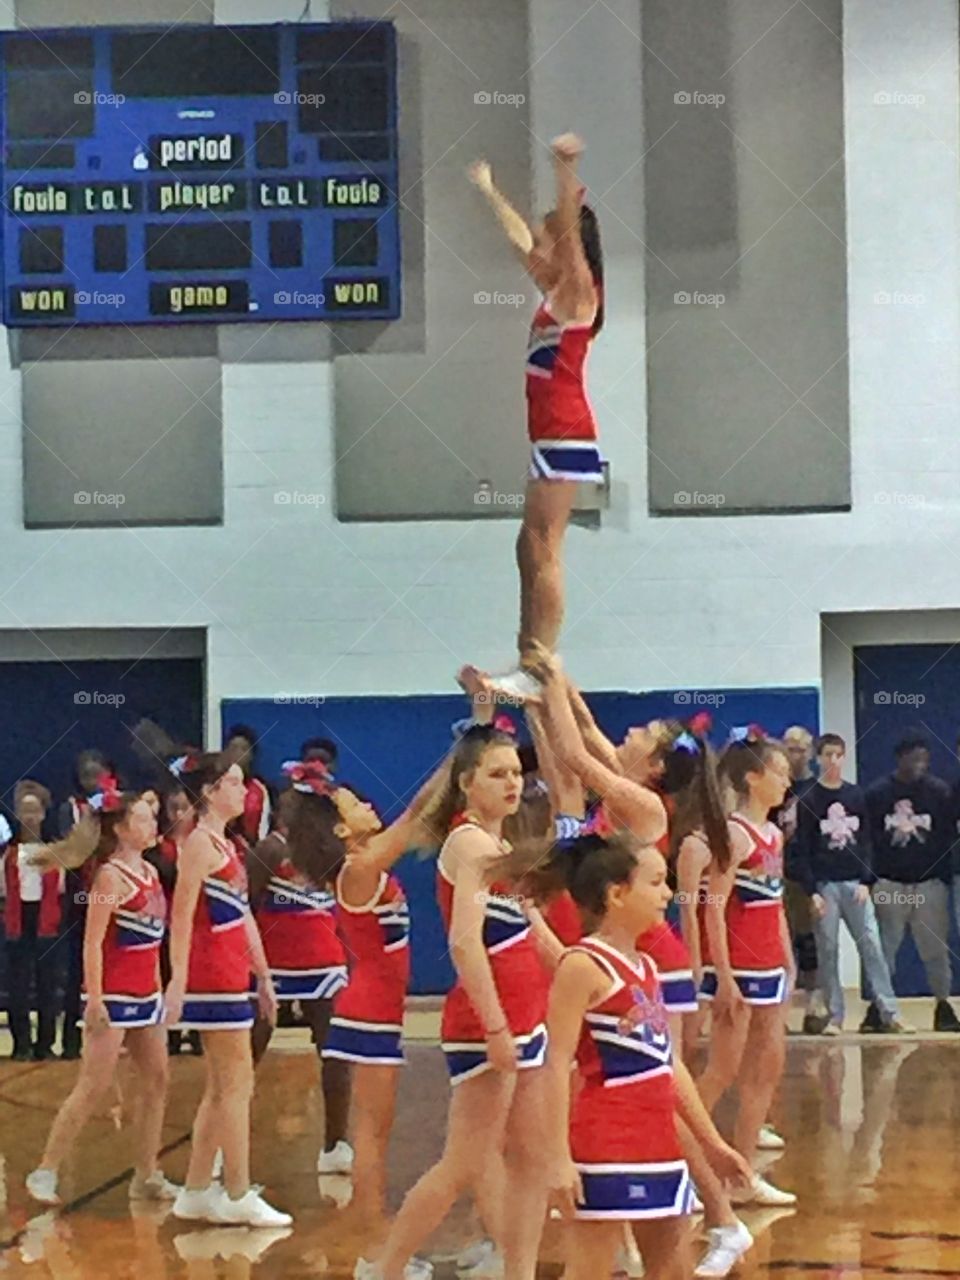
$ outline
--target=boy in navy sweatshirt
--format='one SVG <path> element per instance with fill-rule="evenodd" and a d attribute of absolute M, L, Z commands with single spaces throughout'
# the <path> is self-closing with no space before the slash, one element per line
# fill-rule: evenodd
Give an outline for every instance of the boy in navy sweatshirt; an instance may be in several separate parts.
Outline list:
<path fill-rule="evenodd" d="M 949 921 L 949 885 L 952 877 L 951 850 L 954 838 L 949 789 L 943 781 L 929 774 L 929 746 L 922 734 L 911 732 L 895 747 L 896 767 L 893 774 L 870 785 L 866 794 L 874 851 L 874 868 L 877 878 L 874 897 L 881 938 L 891 975 L 895 972 L 896 960 L 905 930 L 909 925 L 935 1000 L 934 1031 L 960 1032 L 960 1024 L 949 1002 L 951 975 L 948 941 Z"/>
<path fill-rule="evenodd" d="M 815 914 L 820 977 L 830 1017 L 822 1033 L 835 1036 L 843 1028 L 844 994 L 839 969 L 839 928 L 842 919 L 857 946 L 868 990 L 877 1013 L 875 1029 L 896 1034 L 915 1030 L 901 1022 L 869 889 L 875 878 L 871 866 L 871 846 L 866 801 L 860 788 L 842 778 L 846 742 L 839 735 L 827 733 L 818 738 L 816 748 L 820 772 L 818 780 L 803 793 L 798 802 L 795 873 L 810 896 Z"/>

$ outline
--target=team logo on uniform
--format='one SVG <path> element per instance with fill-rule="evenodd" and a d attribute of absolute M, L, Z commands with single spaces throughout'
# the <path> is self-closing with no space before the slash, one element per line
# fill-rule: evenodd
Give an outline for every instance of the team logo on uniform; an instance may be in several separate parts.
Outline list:
<path fill-rule="evenodd" d="M 895 802 L 893 812 L 884 816 L 884 830 L 890 834 L 891 844 L 895 847 L 902 847 L 914 840 L 924 844 L 932 827 L 932 816 L 928 813 L 914 813 L 912 802 L 908 797 Z"/>
<path fill-rule="evenodd" d="M 843 850 L 849 845 L 856 843 L 857 833 L 860 827 L 860 820 L 858 816 L 847 813 L 842 803 L 836 802 L 829 806 L 826 817 L 820 822 L 820 829 L 823 834 L 829 837 L 829 848 L 833 850 Z"/>
<path fill-rule="evenodd" d="M 665 1006 L 660 998 L 651 999 L 639 985 L 635 984 L 628 988 L 633 1002 L 630 1009 L 624 1014 L 617 1027 L 620 1033 L 626 1035 L 641 1027 L 648 1027 L 655 1035 L 664 1036 L 670 1030 Z"/>

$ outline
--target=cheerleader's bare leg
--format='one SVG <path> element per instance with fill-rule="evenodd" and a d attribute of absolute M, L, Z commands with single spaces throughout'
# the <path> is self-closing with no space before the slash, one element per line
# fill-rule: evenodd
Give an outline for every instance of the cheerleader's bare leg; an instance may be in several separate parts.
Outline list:
<path fill-rule="evenodd" d="M 564 1252 L 566 1263 L 562 1280 L 596 1280 L 600 1277 L 609 1277 L 613 1271 L 622 1239 L 622 1223 L 618 1221 L 577 1221 L 564 1228 Z"/>
<path fill-rule="evenodd" d="M 723 1009 L 712 1008 L 711 1032 L 707 1067 L 697 1081 L 698 1090 L 707 1109 L 712 1111 L 721 1097 L 738 1078 L 750 1027 L 750 1008 L 741 1002 Z"/>
<path fill-rule="evenodd" d="M 232 1198 L 239 1199 L 249 1188 L 250 1107 L 253 1085 L 253 1068 L 249 1037 L 245 1029 L 202 1031 L 206 1077 L 205 1091 L 194 1123 L 192 1149 L 186 1184 L 188 1190 L 207 1188 L 211 1181 L 215 1152 L 220 1148 L 223 1153 L 223 1185 Z"/>
<path fill-rule="evenodd" d="M 462 1194 L 469 1189 L 476 1190 L 479 1171 L 502 1159 L 505 1128 L 514 1093 L 516 1074 L 487 1070 L 482 1074 L 463 1081 L 454 1087 L 449 1108 L 446 1143 L 440 1160 L 424 1174 L 407 1195 L 393 1224 L 378 1263 L 383 1280 L 402 1280 L 404 1265 L 441 1224 Z M 504 1280 L 515 1280 L 507 1271 Z"/>
<path fill-rule="evenodd" d="M 576 485 L 573 481 L 532 479 L 527 482 L 523 520 L 518 538 L 516 550 L 520 581 L 520 625 L 518 641 L 521 658 L 525 656 L 536 641 L 552 652 L 556 647 L 563 622 L 565 593 L 562 557 L 562 546 L 576 494 Z"/>
<path fill-rule="evenodd" d="M 668 1218 L 636 1221 L 633 1225 L 634 1235 L 644 1261 L 645 1280 L 688 1280 L 693 1271 L 690 1220 L 686 1215 Z"/>
<path fill-rule="evenodd" d="M 73 1089 L 61 1107 L 53 1123 L 39 1168 L 57 1170 L 74 1145 L 82 1129 L 104 1100 L 113 1083 L 125 1034 L 124 1028 L 110 1026 L 89 1032 L 84 1036 L 80 1069 Z"/>
<path fill-rule="evenodd" d="M 337 1063 L 352 1074 L 353 1120 L 352 1134 L 354 1149 L 353 1184 L 353 1203 L 362 1221 L 371 1227 L 378 1226 L 385 1217 L 386 1158 L 390 1135 L 394 1121 L 400 1067 L 391 1065 L 355 1063 L 351 1064 Z M 337 1060 L 326 1058 L 325 1067 Z"/>
<path fill-rule="evenodd" d="M 512 1105 L 506 1127 L 504 1196 L 501 1214 L 498 1241 L 503 1255 L 505 1280 L 534 1280 L 547 1206 L 547 1191 L 543 1160 L 543 1136 L 547 1128 L 542 1069 L 526 1069 L 518 1072 Z"/>
<path fill-rule="evenodd" d="M 165 1027 L 155 1026 L 130 1029 L 126 1041 L 138 1076 L 136 1159 L 135 1172 L 147 1179 L 156 1171 L 166 1104 L 168 1079 L 168 1059 Z"/>
<path fill-rule="evenodd" d="M 747 1160 L 752 1160 L 761 1127 L 765 1123 L 784 1069 L 785 1057 L 785 1031 L 781 1005 L 755 1006 L 750 1011 L 750 1025 L 739 1080 L 739 1108 L 734 1133 L 734 1146 Z"/>

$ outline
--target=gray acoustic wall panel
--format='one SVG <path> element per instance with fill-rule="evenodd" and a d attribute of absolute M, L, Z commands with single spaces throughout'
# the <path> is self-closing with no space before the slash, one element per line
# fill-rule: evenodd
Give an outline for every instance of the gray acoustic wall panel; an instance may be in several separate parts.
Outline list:
<path fill-rule="evenodd" d="M 223 503 L 220 366 L 216 358 L 167 362 L 150 359 L 115 361 L 106 366 L 96 361 L 53 361 L 32 366 L 23 378 L 24 520 L 27 527 L 121 524 L 215 523 L 222 519 Z M 104 369 L 108 367 L 111 375 L 105 387 Z"/>
<path fill-rule="evenodd" d="M 842 0 L 646 0 L 643 6 L 646 266 L 649 490 L 651 512 L 664 515 L 843 509 L 850 503 L 843 93 Z"/>

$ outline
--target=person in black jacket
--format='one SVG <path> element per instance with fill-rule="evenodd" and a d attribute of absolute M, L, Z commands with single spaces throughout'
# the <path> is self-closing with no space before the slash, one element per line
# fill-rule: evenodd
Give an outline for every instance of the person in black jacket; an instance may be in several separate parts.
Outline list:
<path fill-rule="evenodd" d="M 895 974 L 896 960 L 906 927 L 910 928 L 935 1000 L 934 1031 L 960 1032 L 960 1022 L 949 1002 L 951 977 L 949 943 L 949 884 L 952 877 L 951 853 L 954 834 L 951 819 L 950 792 L 945 782 L 929 774 L 929 746 L 923 734 L 911 731 L 895 748 L 896 768 L 893 774 L 872 784 L 866 793 L 874 853 L 873 868 L 877 877 L 874 900 L 881 938 L 891 975 Z M 877 1006 L 871 1006 L 863 1030 L 877 1030 Z"/>
<path fill-rule="evenodd" d="M 795 875 L 810 898 L 815 916 L 820 977 L 830 1017 L 822 1033 L 835 1036 L 843 1028 L 844 994 L 839 968 L 839 930 L 842 919 L 856 944 L 870 995 L 877 1010 L 880 1030 L 897 1033 L 915 1030 L 901 1022 L 869 890 L 875 878 L 871 866 L 871 843 L 865 796 L 859 787 L 842 779 L 846 743 L 839 735 L 828 733 L 816 740 L 819 777 L 799 798 L 793 867 Z"/>

